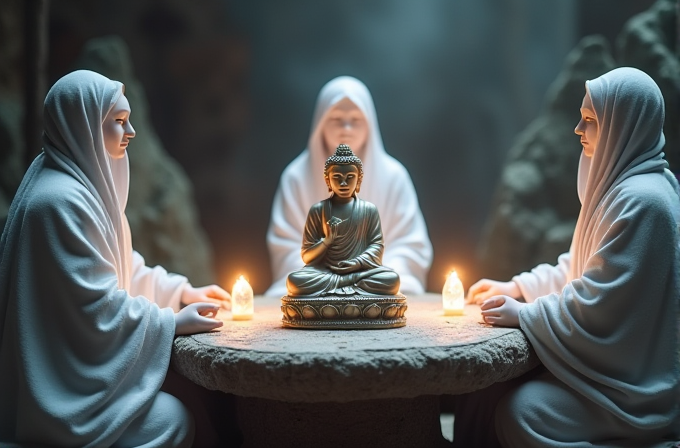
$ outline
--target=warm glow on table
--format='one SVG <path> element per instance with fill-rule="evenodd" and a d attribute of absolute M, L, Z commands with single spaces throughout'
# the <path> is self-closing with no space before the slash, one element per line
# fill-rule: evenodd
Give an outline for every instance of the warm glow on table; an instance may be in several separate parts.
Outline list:
<path fill-rule="evenodd" d="M 442 295 L 443 307 L 445 315 L 463 315 L 465 307 L 464 298 L 464 292 L 463 285 L 454 269 L 448 276 L 443 288 Z"/>

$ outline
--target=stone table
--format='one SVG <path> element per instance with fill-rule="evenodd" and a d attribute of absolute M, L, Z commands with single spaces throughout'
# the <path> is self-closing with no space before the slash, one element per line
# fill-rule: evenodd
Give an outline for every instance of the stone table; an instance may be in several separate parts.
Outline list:
<path fill-rule="evenodd" d="M 217 316 L 225 321 L 219 331 L 175 338 L 171 363 L 177 371 L 196 383 L 213 390 L 236 394 L 240 425 L 244 435 L 244 446 L 352 446 L 389 447 L 436 446 L 443 444 L 439 420 L 439 395 L 468 393 L 518 376 L 534 368 L 540 362 L 519 329 L 499 328 L 482 323 L 479 306 L 467 304 L 464 316 L 444 316 L 441 307 L 441 296 L 436 294 L 408 297 L 407 325 L 401 328 L 380 330 L 314 330 L 282 328 L 279 299 L 255 297 L 255 318 L 250 321 L 233 321 L 227 311 Z"/>

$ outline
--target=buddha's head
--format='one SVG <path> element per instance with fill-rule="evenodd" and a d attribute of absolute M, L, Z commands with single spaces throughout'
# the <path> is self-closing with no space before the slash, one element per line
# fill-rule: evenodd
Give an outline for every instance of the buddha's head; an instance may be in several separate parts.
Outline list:
<path fill-rule="evenodd" d="M 363 176 L 363 168 L 361 160 L 352 151 L 348 145 L 344 144 L 340 144 L 333 155 L 329 157 L 326 161 L 324 169 L 324 177 L 329 191 L 341 198 L 348 198 L 359 192 Z"/>

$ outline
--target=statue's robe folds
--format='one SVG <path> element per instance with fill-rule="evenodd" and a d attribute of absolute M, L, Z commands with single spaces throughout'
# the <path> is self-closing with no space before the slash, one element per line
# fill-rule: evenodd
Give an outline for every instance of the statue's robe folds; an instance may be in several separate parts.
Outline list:
<path fill-rule="evenodd" d="M 379 214 L 375 205 L 355 197 L 350 218 L 338 225 L 338 235 L 322 257 L 289 275 L 287 284 L 289 295 L 296 296 L 320 296 L 332 294 L 343 295 L 361 294 L 384 295 L 393 295 L 399 292 L 399 276 L 393 270 L 381 265 L 384 246 Z M 327 199 L 312 206 L 307 217 L 303 240 L 302 253 L 320 244 L 325 235 L 324 228 L 331 217 L 331 200 Z M 357 260 L 361 267 L 357 271 L 347 274 L 337 274 L 330 268 L 338 266 L 339 262 Z"/>

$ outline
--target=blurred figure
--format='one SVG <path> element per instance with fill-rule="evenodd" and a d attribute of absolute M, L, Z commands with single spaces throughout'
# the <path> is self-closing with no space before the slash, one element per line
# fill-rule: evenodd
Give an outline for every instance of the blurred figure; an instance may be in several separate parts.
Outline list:
<path fill-rule="evenodd" d="M 383 265 L 396 270 L 401 280 L 401 293 L 418 294 L 425 292 L 426 277 L 432 260 L 432 248 L 413 184 L 407 171 L 400 162 L 387 154 L 383 145 L 372 97 L 364 84 L 355 78 L 343 76 L 332 80 L 324 86 L 318 96 L 307 148 L 287 166 L 282 175 L 274 200 L 267 238 L 274 280 L 264 295 L 281 296 L 286 294 L 286 278 L 292 272 L 304 266 L 301 256 L 302 236 L 308 212 L 313 205 L 328 197 L 329 192 L 323 176 L 325 162 L 340 144 L 347 144 L 363 162 L 365 179 L 361 187 L 361 197 L 377 207 L 381 220 L 385 246 Z"/>

